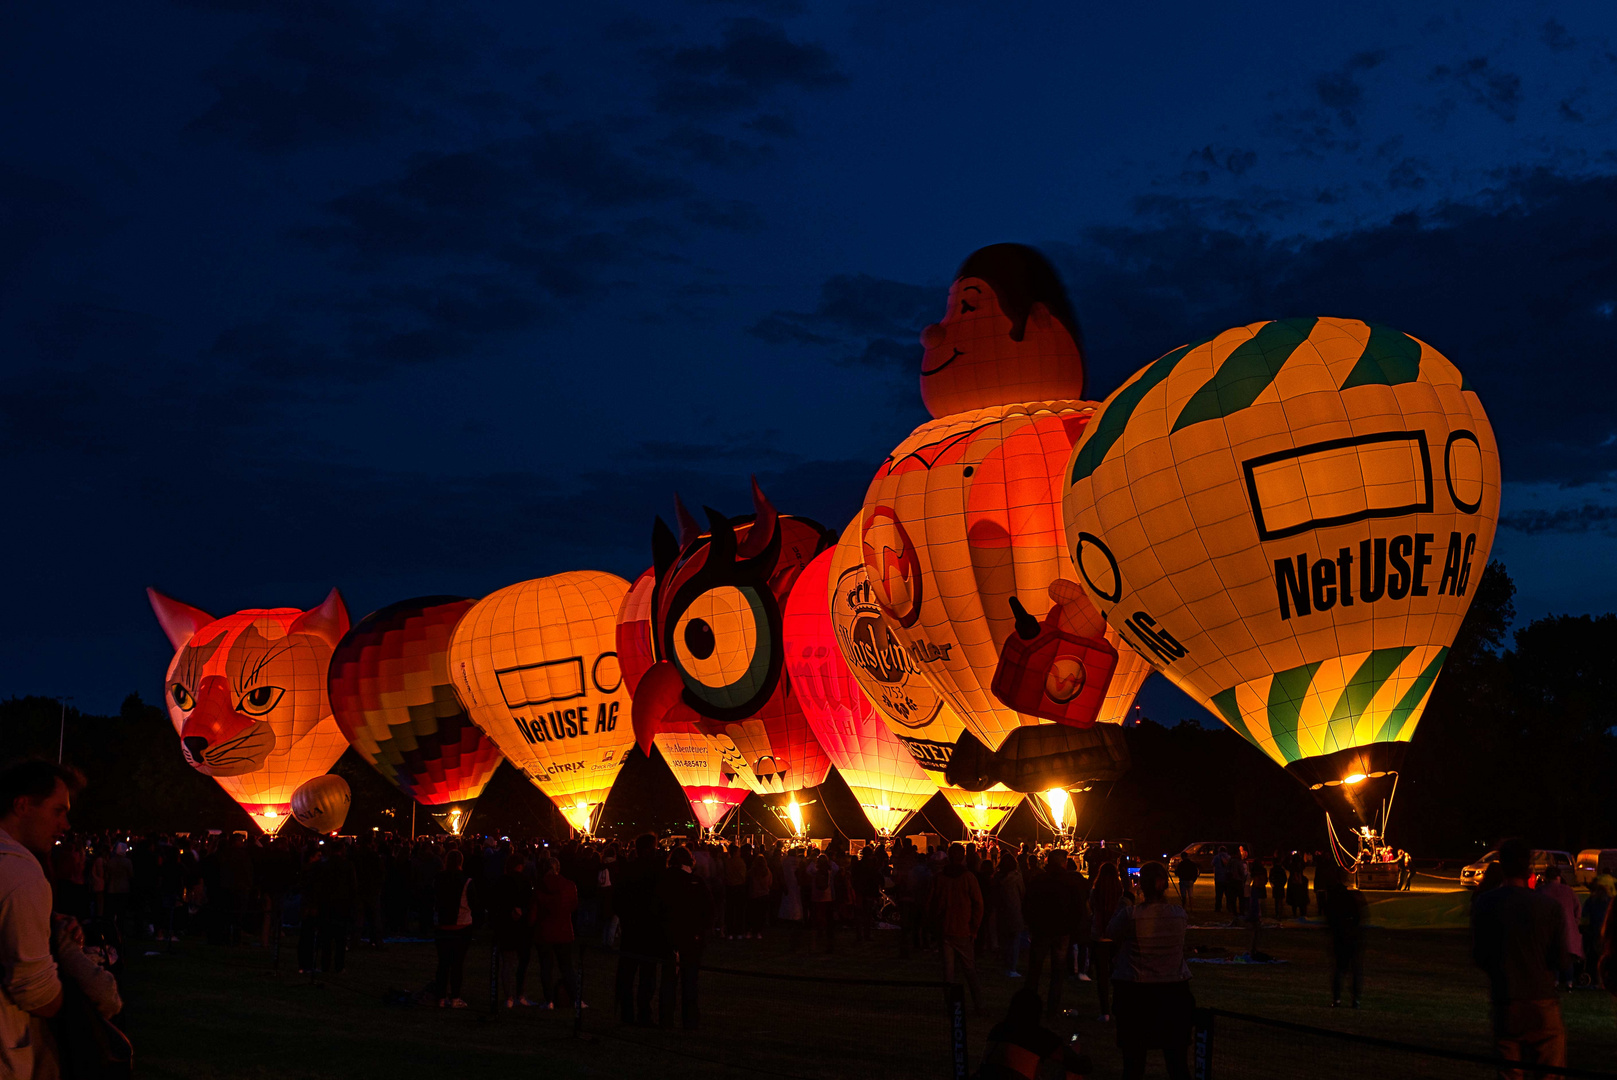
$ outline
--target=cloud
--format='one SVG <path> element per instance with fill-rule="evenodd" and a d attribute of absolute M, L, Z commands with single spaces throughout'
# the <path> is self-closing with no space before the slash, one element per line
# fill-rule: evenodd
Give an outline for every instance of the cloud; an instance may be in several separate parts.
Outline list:
<path fill-rule="evenodd" d="M 1386 58 L 1384 50 L 1358 52 L 1334 70 L 1319 75 L 1314 81 L 1310 103 L 1276 110 L 1260 124 L 1260 133 L 1290 144 L 1293 152 L 1317 158 L 1327 151 L 1342 149 L 1353 150 L 1359 145 L 1359 111 L 1364 101 L 1364 90 L 1361 75 L 1380 66 Z"/>
<path fill-rule="evenodd" d="M 1617 506 L 1590 503 L 1554 510 L 1532 509 L 1502 514 L 1499 523 L 1501 527 L 1514 530 L 1529 535 L 1539 535 L 1547 533 L 1576 534 L 1596 532 L 1617 536 Z"/>
<path fill-rule="evenodd" d="M 1474 57 L 1456 65 L 1440 65 L 1431 72 L 1431 81 L 1452 84 L 1462 89 L 1473 102 L 1480 105 L 1507 122 L 1514 122 L 1523 99 L 1521 79 L 1518 75 L 1491 65 L 1486 57 Z"/>
<path fill-rule="evenodd" d="M 769 343 L 817 346 L 835 345 L 839 348 L 838 362 L 848 365 L 898 370 L 918 362 L 921 350 L 916 338 L 921 327 L 937 318 L 944 290 L 858 274 L 838 274 L 822 283 L 818 305 L 810 312 L 775 311 L 748 328 L 751 334 Z"/>
<path fill-rule="evenodd" d="M 74 235 L 105 228 L 106 216 L 94 200 L 70 183 L 30 172 L 0 161 L 0 282 L 4 282 L 52 243 L 58 243 Z"/>
<path fill-rule="evenodd" d="M 1377 68 L 1387 57 L 1383 50 L 1357 53 L 1338 69 L 1319 76 L 1315 83 L 1315 94 L 1320 104 L 1335 113 L 1344 126 L 1355 127 L 1358 123 L 1356 111 L 1363 102 L 1363 87 L 1358 78 L 1359 73 Z"/>
<path fill-rule="evenodd" d="M 422 107 L 411 100 L 408 87 L 469 58 L 472 26 L 461 10 L 452 18 L 434 19 L 419 12 L 379 11 L 358 3 L 330 2 L 281 4 L 234 3 L 210 6 L 262 16 L 231 50 L 229 58 L 205 71 L 202 79 L 214 90 L 215 100 L 188 124 L 189 132 L 232 142 L 260 152 L 282 152 L 319 144 L 369 139 L 423 118 Z"/>
<path fill-rule="evenodd" d="M 730 19 L 718 43 L 649 49 L 644 56 L 657 73 L 656 105 L 661 111 L 680 116 L 709 118 L 755 107 L 769 94 L 780 89 L 821 90 L 846 85 L 847 77 L 841 73 L 832 54 L 820 44 L 792 42 L 781 25 L 754 18 Z"/>
<path fill-rule="evenodd" d="M 1554 18 L 1550 18 L 1540 27 L 1540 40 L 1554 52 L 1564 52 L 1575 48 L 1576 40 L 1571 36 L 1566 27 Z"/>
<path fill-rule="evenodd" d="M 1207 185 L 1217 176 L 1228 175 L 1234 177 L 1242 176 L 1257 164 L 1257 153 L 1253 149 L 1218 147 L 1208 144 L 1202 148 L 1188 153 L 1180 179 L 1184 182 L 1199 185 Z"/>

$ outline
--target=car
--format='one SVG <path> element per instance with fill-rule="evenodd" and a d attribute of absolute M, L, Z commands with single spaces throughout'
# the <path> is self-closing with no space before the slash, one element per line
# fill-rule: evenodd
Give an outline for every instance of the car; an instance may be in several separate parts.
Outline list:
<path fill-rule="evenodd" d="M 1579 851 L 1575 864 L 1576 884 L 1586 887 L 1593 883 L 1596 877 L 1603 874 L 1617 876 L 1617 848 L 1592 848 Z"/>
<path fill-rule="evenodd" d="M 1242 844 L 1234 841 L 1217 841 L 1213 842 L 1195 842 L 1189 845 L 1169 861 L 1168 865 L 1172 867 L 1183 857 L 1189 857 L 1203 875 L 1211 874 L 1213 867 L 1213 861 L 1220 848 L 1224 848 L 1231 858 L 1238 857 Z"/>
<path fill-rule="evenodd" d="M 1531 856 L 1529 885 L 1534 886 L 1544 870 L 1553 865 L 1561 868 L 1562 880 L 1570 884 L 1573 876 L 1573 860 L 1568 852 L 1550 849 L 1534 849 Z M 1498 852 L 1494 849 L 1461 870 L 1461 885 L 1467 888 L 1477 888 L 1488 865 L 1498 861 Z"/>

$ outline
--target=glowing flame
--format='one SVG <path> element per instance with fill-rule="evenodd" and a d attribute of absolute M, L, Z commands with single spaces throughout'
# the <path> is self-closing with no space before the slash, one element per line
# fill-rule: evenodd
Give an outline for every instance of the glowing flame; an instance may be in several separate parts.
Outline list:
<path fill-rule="evenodd" d="M 1354 773 L 1344 778 L 1343 783 L 1349 785 L 1357 784 L 1367 779 L 1366 774 L 1362 773 Z"/>
<path fill-rule="evenodd" d="M 588 802 L 582 798 L 574 805 L 562 805 L 560 809 L 563 816 L 574 830 L 582 834 L 590 834 L 591 827 L 592 808 Z"/>
<path fill-rule="evenodd" d="M 1041 793 L 1041 797 L 1045 802 L 1050 811 L 1051 817 L 1057 830 L 1064 830 L 1067 826 L 1067 813 L 1071 805 L 1071 797 L 1066 790 L 1059 788 L 1053 788 Z"/>
<path fill-rule="evenodd" d="M 794 795 L 785 809 L 793 831 L 796 836 L 800 837 L 804 836 L 804 827 L 802 811 Z"/>

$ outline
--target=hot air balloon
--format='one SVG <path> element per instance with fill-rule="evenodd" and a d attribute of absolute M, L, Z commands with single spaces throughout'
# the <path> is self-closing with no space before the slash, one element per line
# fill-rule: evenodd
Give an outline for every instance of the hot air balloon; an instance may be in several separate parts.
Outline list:
<path fill-rule="evenodd" d="M 367 616 L 351 628 L 334 651 L 328 675 L 328 690 L 335 720 L 355 750 L 401 791 L 447 822 L 459 810 L 454 822 L 463 825 L 469 815 L 469 803 L 479 796 L 501 761 L 499 749 L 472 721 L 458 699 L 449 675 L 448 647 L 455 626 L 477 600 L 451 596 L 431 596 L 397 602 Z"/>
<path fill-rule="evenodd" d="M 686 795 L 700 827 L 711 832 L 719 830 L 730 813 L 740 806 L 750 792 L 762 790 L 730 736 L 706 734 L 693 724 L 665 721 L 652 741 Z M 651 603 L 655 582 L 654 572 L 648 569 L 635 580 L 620 609 L 616 638 L 620 661 L 631 696 L 637 692 L 641 678 L 652 667 L 651 624 Z"/>
<path fill-rule="evenodd" d="M 871 824 L 881 836 L 894 834 L 937 790 L 905 746 L 899 742 L 853 676 L 841 652 L 831 614 L 830 570 L 835 551 L 829 548 L 815 557 L 802 572 L 788 597 L 783 617 L 787 677 L 815 736 L 848 785 Z"/>
<path fill-rule="evenodd" d="M 615 621 L 629 583 L 612 574 L 593 571 L 574 571 L 507 586 L 478 602 L 458 622 L 449 645 L 449 668 L 455 689 L 471 717 L 513 765 L 520 769 L 553 801 L 575 831 L 589 834 L 634 740 L 628 717 L 630 698 L 615 648 Z"/>
<path fill-rule="evenodd" d="M 654 661 L 637 686 L 634 714 L 636 735 L 645 750 L 666 724 L 691 724 L 707 734 L 730 736 L 759 785 L 795 821 L 791 808 L 801 805 L 795 793 L 819 786 L 831 766 L 785 678 L 781 605 L 804 566 L 830 542 L 825 528 L 807 519 L 778 514 L 754 482 L 755 516 L 731 520 L 709 508 L 707 533 L 679 506 L 680 538 L 658 517 L 653 531 L 654 587 L 650 616 Z"/>
<path fill-rule="evenodd" d="M 835 547 L 830 568 L 830 614 L 837 642 L 848 669 L 899 745 L 905 748 L 937 790 L 941 792 L 974 837 L 992 832 L 1025 797 L 998 783 L 983 791 L 970 791 L 950 785 L 945 776 L 952 752 L 965 727 L 953 708 L 932 685 L 889 626 L 869 584 L 856 517 Z"/>
<path fill-rule="evenodd" d="M 1172 680 L 1310 788 L 1331 816 L 1352 826 L 1363 846 L 1378 844 L 1403 755 L 1472 596 L 1473 571 L 1485 566 L 1497 518 L 1501 478 L 1493 433 L 1475 392 L 1452 363 L 1426 343 L 1384 326 L 1336 317 L 1254 323 L 1175 350 L 1139 371 L 1108 399 L 1073 454 L 1065 503 L 1066 535 L 1087 592 L 1114 626 Z"/>
<path fill-rule="evenodd" d="M 314 832 L 328 834 L 338 832 L 344 823 L 352 803 L 351 790 L 346 780 L 339 776 L 326 774 L 307 780 L 294 791 L 291 800 L 291 813 L 298 823 Z"/>
<path fill-rule="evenodd" d="M 1121 775 L 1128 756 L 1117 724 L 1095 725 L 1107 707 L 1121 720 L 1146 665 L 1122 646 L 1078 586 L 1062 532 L 1060 503 L 1066 459 L 1096 406 L 1083 400 L 1084 368 L 1077 324 L 1056 273 L 1038 253 L 1020 245 L 993 245 L 969 256 L 956 275 L 944 320 L 923 331 L 922 397 L 935 418 L 916 429 L 881 465 L 867 492 L 858 528 L 869 585 L 889 631 L 966 727 L 947 750 L 946 778 L 952 785 L 980 791 L 1001 783 L 1016 792 L 1076 789 Z"/>
<path fill-rule="evenodd" d="M 329 709 L 325 674 L 333 648 L 348 629 L 348 616 L 340 595 L 334 588 L 321 605 L 306 611 L 294 608 L 246 609 L 218 619 L 148 588 L 150 604 L 176 652 L 168 667 L 164 697 L 186 761 L 198 771 L 214 777 L 266 833 L 276 833 L 290 813 L 292 792 L 304 782 L 327 771 L 348 746 Z"/>

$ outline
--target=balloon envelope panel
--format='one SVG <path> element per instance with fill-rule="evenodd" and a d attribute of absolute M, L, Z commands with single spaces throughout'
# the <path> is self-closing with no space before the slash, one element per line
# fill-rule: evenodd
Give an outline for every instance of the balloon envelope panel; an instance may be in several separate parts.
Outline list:
<path fill-rule="evenodd" d="M 1409 740 L 1472 595 L 1493 539 L 1500 491 L 1497 445 L 1479 399 L 1454 365 L 1428 344 L 1381 325 L 1321 317 L 1250 324 L 1169 353 L 1134 375 L 1105 404 L 1072 454 L 1064 510 L 1067 539 L 1085 589 L 1127 641 L 1238 732 L 1311 784 L 1340 783 L 1346 776 L 1313 777 L 1306 762 L 1328 758 L 1357 777 L 1382 754 L 1355 752 Z"/>
<path fill-rule="evenodd" d="M 477 603 L 473 598 L 436 596 L 400 601 L 371 614 L 351 628 L 333 654 L 328 683 L 334 717 L 355 750 L 399 789 L 427 807 L 477 798 L 502 759 L 498 748 L 471 720 L 456 695 L 449 673 L 448 645 L 457 622 Z"/>
<path fill-rule="evenodd" d="M 832 619 L 830 569 L 836 551 L 828 548 L 813 559 L 800 575 L 787 600 L 784 617 L 787 674 L 814 735 L 853 792 L 870 823 L 883 834 L 895 831 L 935 793 L 935 787 L 907 750 L 888 729 L 882 717 L 856 681 L 841 653 Z"/>
<path fill-rule="evenodd" d="M 593 571 L 576 571 L 514 584 L 484 598 L 462 617 L 453 634 L 449 650 L 450 672 L 457 692 L 471 716 L 511 763 L 521 769 L 556 804 L 576 830 L 589 831 L 634 741 L 629 715 L 629 694 L 616 653 L 616 622 L 629 583 L 612 574 Z"/>

